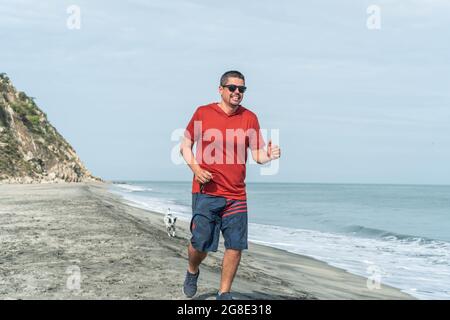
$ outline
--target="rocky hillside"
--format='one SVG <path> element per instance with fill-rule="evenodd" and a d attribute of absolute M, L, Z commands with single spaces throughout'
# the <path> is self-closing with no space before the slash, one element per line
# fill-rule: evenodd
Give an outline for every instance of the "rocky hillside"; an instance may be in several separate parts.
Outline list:
<path fill-rule="evenodd" d="M 99 180 L 91 175 L 81 162 L 74 150 L 48 121 L 45 113 L 38 108 L 33 99 L 22 92 L 16 90 L 6 74 L 0 74 L 0 183 L 34 183 L 57 182 L 77 182 Z"/>

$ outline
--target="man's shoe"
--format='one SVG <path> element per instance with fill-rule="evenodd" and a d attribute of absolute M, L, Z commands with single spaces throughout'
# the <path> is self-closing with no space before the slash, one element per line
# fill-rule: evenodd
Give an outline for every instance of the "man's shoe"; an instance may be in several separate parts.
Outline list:
<path fill-rule="evenodd" d="M 230 292 L 226 292 L 222 293 L 219 292 L 216 297 L 216 300 L 234 300 Z"/>
<path fill-rule="evenodd" d="M 196 294 L 197 290 L 197 282 L 199 275 L 200 271 L 198 270 L 197 274 L 192 274 L 188 271 L 187 270 L 186 276 L 183 287 L 183 291 L 185 295 L 189 298 L 193 297 Z"/>

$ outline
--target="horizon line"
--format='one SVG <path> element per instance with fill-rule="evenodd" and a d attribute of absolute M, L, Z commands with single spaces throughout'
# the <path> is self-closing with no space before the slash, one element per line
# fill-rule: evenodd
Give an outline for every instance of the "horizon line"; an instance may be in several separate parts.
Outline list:
<path fill-rule="evenodd" d="M 423 184 L 415 183 L 374 183 L 352 182 L 284 182 L 280 181 L 272 182 L 266 182 L 250 181 L 245 184 L 324 184 L 331 185 L 329 184 L 339 185 L 384 185 L 407 186 L 450 186 L 450 184 L 433 184 L 427 183 Z M 184 183 L 192 183 L 192 180 L 149 180 L 143 179 L 145 180 L 125 179 L 104 179 L 105 182 L 110 182 L 114 183 L 121 182 L 163 182 Z"/>

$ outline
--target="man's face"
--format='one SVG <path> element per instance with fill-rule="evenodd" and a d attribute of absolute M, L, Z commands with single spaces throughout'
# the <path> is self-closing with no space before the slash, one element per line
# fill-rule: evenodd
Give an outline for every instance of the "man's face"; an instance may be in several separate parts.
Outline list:
<path fill-rule="evenodd" d="M 227 82 L 225 86 L 220 86 L 219 88 L 219 92 L 224 102 L 232 106 L 236 107 L 241 103 L 244 94 L 239 92 L 239 90 L 240 89 L 236 88 L 233 93 L 227 86 L 231 85 L 240 86 L 244 86 L 244 80 L 238 78 L 231 77 L 227 79 Z"/>

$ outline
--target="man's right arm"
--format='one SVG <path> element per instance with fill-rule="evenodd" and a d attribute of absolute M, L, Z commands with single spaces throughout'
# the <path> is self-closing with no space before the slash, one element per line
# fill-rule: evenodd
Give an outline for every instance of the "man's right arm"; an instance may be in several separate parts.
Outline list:
<path fill-rule="evenodd" d="M 180 148 L 180 152 L 182 156 L 194 174 L 195 176 L 195 180 L 201 184 L 204 184 L 210 181 L 213 177 L 211 173 L 201 168 L 196 160 L 194 155 L 192 151 L 193 145 L 193 141 L 192 141 L 186 137 L 183 137 Z"/>

